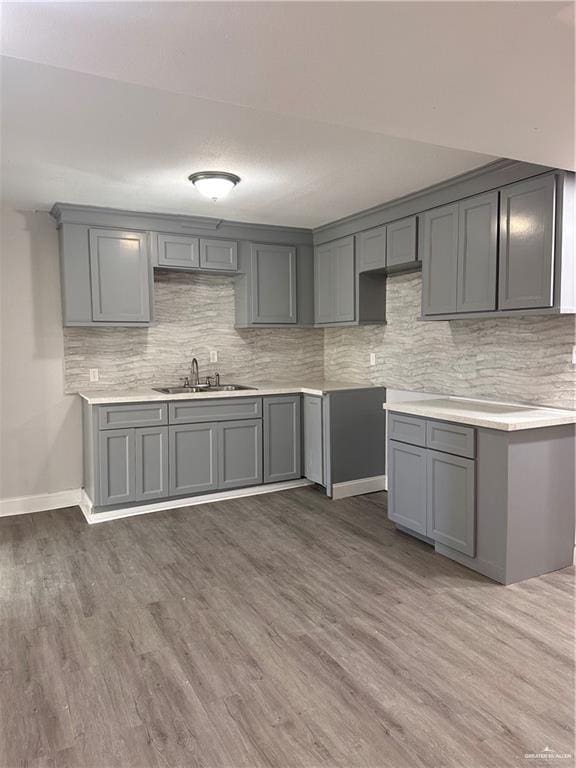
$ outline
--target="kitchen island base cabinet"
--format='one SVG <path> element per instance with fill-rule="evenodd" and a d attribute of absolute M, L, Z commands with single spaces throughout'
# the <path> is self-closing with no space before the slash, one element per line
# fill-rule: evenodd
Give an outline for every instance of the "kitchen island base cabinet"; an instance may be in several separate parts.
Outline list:
<path fill-rule="evenodd" d="M 282 482 L 302 477 L 301 460 L 301 395 L 288 395 L 287 396 L 267 397 L 263 399 L 264 455 L 264 483 Z"/>

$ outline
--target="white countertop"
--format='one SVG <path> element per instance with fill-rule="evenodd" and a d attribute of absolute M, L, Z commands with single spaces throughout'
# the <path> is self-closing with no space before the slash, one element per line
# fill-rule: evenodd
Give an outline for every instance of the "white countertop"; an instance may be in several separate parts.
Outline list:
<path fill-rule="evenodd" d="M 386 403 L 385 407 L 389 411 L 481 427 L 506 431 L 513 431 L 572 424 L 576 424 L 576 411 L 530 406 L 508 403 L 449 397 L 449 398 Z"/>
<path fill-rule="evenodd" d="M 91 405 L 104 404 L 201 399 L 227 398 L 271 395 L 294 394 L 302 393 L 320 396 L 333 391 L 371 388 L 375 385 L 365 383 L 322 381 L 317 381 L 293 383 L 289 382 L 273 383 L 268 382 L 256 383 L 234 381 L 233 383 L 246 385 L 253 388 L 236 391 L 171 394 L 167 394 L 156 391 L 150 387 L 137 389 L 79 392 L 80 396 Z"/>

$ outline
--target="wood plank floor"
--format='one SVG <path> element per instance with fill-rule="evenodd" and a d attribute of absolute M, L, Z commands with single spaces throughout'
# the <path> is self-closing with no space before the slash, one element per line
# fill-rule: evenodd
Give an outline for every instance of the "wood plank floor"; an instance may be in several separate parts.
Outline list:
<path fill-rule="evenodd" d="M 551 764 L 550 760 L 524 760 L 548 747 L 560 753 L 573 753 L 573 569 L 504 588 L 434 553 L 427 545 L 396 532 L 385 517 L 385 493 L 332 502 L 312 488 L 303 489 L 143 516 L 90 527 L 76 508 L 0 520 L 0 767 L 5 768 L 149 768 L 257 768 L 264 766 L 315 768 L 500 768 Z"/>

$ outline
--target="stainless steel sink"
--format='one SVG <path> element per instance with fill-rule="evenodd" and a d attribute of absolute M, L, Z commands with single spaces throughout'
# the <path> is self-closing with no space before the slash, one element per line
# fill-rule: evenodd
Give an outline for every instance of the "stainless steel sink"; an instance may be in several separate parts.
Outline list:
<path fill-rule="evenodd" d="M 221 384 L 223 385 L 211 386 L 207 390 L 208 392 L 213 391 L 217 392 L 220 391 L 230 391 L 249 390 L 253 390 L 256 388 L 252 387 L 243 385 L 231 384 Z"/>
<path fill-rule="evenodd" d="M 215 386 L 202 385 L 190 386 L 162 387 L 155 387 L 153 390 L 165 394 L 186 394 L 203 393 L 207 394 L 211 392 L 221 392 L 245 390 L 251 390 L 255 388 L 249 386 L 234 384 L 223 384 Z"/>

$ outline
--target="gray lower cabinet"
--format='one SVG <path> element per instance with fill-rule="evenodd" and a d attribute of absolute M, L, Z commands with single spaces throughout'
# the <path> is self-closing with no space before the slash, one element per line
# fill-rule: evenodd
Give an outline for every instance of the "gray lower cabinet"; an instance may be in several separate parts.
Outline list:
<path fill-rule="evenodd" d="M 317 248 L 315 252 L 315 323 L 321 325 L 326 324 L 347 323 L 354 322 L 356 315 L 356 302 L 354 237 L 346 237 Z"/>
<path fill-rule="evenodd" d="M 554 264 L 556 176 L 546 175 L 513 184 L 501 190 L 500 231 L 500 260 L 499 309 L 545 308 L 553 305 L 553 280 Z"/>
<path fill-rule="evenodd" d="M 423 281 L 422 286 L 422 312 L 423 316 L 455 312 L 457 307 L 458 230 L 458 203 L 427 211 L 422 217 L 423 232 L 422 242 Z"/>
<path fill-rule="evenodd" d="M 175 425 L 169 427 L 169 480 L 170 495 L 191 495 L 218 489 L 218 423 L 201 423 L 197 424 Z"/>
<path fill-rule="evenodd" d="M 459 207 L 457 308 L 458 312 L 496 310 L 497 276 L 498 225 L 498 192 L 491 192 L 484 195 L 477 196 L 460 202 Z"/>
<path fill-rule="evenodd" d="M 234 241 L 229 241 L 213 239 L 208 239 L 200 238 L 200 266 L 202 269 L 231 272 L 236 272 L 238 264 L 238 243 Z"/>
<path fill-rule="evenodd" d="M 390 440 L 388 450 L 388 518 L 401 526 L 424 536 L 428 536 L 427 513 L 427 483 L 426 478 L 427 450 L 421 447 Z"/>
<path fill-rule="evenodd" d="M 417 263 L 417 216 L 411 216 L 388 224 L 386 228 L 386 266 L 397 268 L 404 266 L 408 267 Z"/>
<path fill-rule="evenodd" d="M 196 269 L 200 266 L 199 251 L 199 239 L 195 237 L 183 235 L 163 234 L 157 234 L 158 254 L 158 266 L 166 268 L 187 269 Z"/>
<path fill-rule="evenodd" d="M 135 462 L 135 490 L 134 499 L 138 501 L 166 497 L 169 493 L 169 464 L 168 427 L 145 427 L 134 429 L 135 448 L 134 452 Z"/>
<path fill-rule="evenodd" d="M 252 322 L 258 324 L 297 324 L 297 283 L 296 248 L 288 246 L 278 246 L 267 244 L 253 244 L 251 251 L 251 286 Z"/>
<path fill-rule="evenodd" d="M 303 395 L 303 442 L 304 464 L 303 474 L 310 481 L 323 485 L 325 481 L 324 476 L 323 422 L 323 397 L 314 395 Z"/>
<path fill-rule="evenodd" d="M 145 233 L 93 228 L 89 230 L 90 283 L 91 289 L 92 321 L 99 322 L 143 323 L 149 321 L 151 317 L 150 287 L 151 275 L 147 237 Z M 75 286 L 69 286 L 69 290 L 73 290 Z"/>
<path fill-rule="evenodd" d="M 263 398 L 264 462 L 264 483 L 281 482 L 302 477 L 301 462 L 301 395 L 286 395 L 285 396 L 267 397 Z"/>
<path fill-rule="evenodd" d="M 102 505 L 111 505 L 135 501 L 135 444 L 134 429 L 115 429 L 98 432 L 98 464 L 99 486 L 96 490 L 97 502 Z"/>
<path fill-rule="evenodd" d="M 249 485 L 257 485 L 262 483 L 262 419 L 224 422 L 218 423 L 218 487 L 223 490 Z"/>
<path fill-rule="evenodd" d="M 472 557 L 475 553 L 475 460 L 447 454 L 427 449 L 426 453 L 427 469 L 428 536 L 434 540 Z"/>

